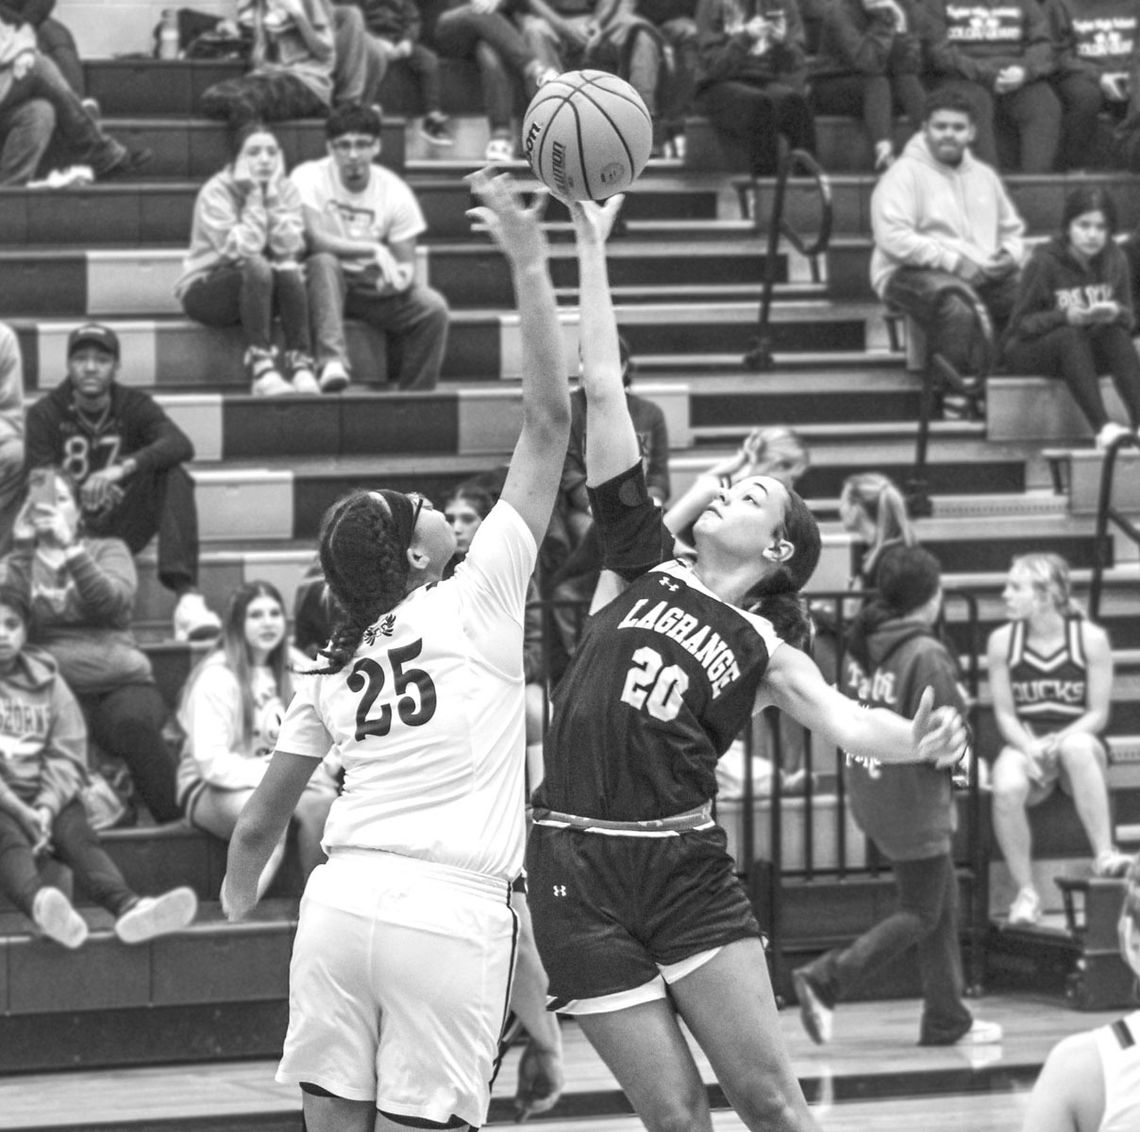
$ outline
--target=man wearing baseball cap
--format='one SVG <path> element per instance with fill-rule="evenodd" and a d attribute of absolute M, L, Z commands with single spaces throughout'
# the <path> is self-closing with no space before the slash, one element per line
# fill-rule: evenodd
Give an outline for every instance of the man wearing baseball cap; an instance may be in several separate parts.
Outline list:
<path fill-rule="evenodd" d="M 77 494 L 86 531 L 93 536 L 120 538 L 135 556 L 158 535 L 158 576 L 163 585 L 177 594 L 173 627 L 177 639 L 188 640 L 216 636 L 221 624 L 198 592 L 198 524 L 193 481 L 183 465 L 194 457 L 193 444 L 148 393 L 117 383 L 122 348 L 115 332 L 105 325 L 90 322 L 71 331 L 67 347 L 67 379 L 28 410 L 26 425 L 26 468 L 59 467 Z"/>

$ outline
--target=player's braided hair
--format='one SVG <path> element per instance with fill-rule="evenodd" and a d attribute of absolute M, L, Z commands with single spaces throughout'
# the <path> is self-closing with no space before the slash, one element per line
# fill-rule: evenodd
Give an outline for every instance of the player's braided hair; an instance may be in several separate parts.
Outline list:
<path fill-rule="evenodd" d="M 337 673 L 350 661 L 360 644 L 368 627 L 404 597 L 410 567 L 404 549 L 393 537 L 395 524 L 385 506 L 369 492 L 357 491 L 334 504 L 325 514 L 320 532 L 319 555 L 328 588 L 335 601 L 336 616 L 330 641 L 318 654 L 329 659 L 326 667 L 314 671 L 315 675 Z"/>

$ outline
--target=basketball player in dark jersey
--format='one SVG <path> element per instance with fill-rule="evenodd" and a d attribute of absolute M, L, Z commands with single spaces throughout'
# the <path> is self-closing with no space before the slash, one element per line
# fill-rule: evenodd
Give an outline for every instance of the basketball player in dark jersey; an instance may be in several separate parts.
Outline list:
<path fill-rule="evenodd" d="M 677 1019 L 678 1012 L 710 1060 L 727 1096 L 747 1127 L 771 1132 L 816 1129 L 783 1044 L 757 923 L 711 812 L 717 760 L 758 707 L 774 703 L 832 743 L 888 761 L 929 759 L 946 766 L 965 753 L 967 733 L 953 709 L 931 713 L 929 693 L 915 720 L 859 707 L 826 684 L 809 658 L 781 638 L 801 635 L 806 619 L 797 593 L 817 564 L 819 531 L 804 502 L 774 478 L 747 477 L 719 496 L 694 524 L 695 560 L 672 559 L 672 541 L 646 488 L 636 439 L 625 406 L 604 243 L 621 202 L 615 198 L 605 205 L 572 205 L 579 252 L 583 382 L 588 400 L 587 481 L 608 567 L 624 575 L 629 587 L 593 617 L 558 689 L 545 750 L 545 779 L 536 793 L 528 859 L 536 937 L 549 976 L 552 1007 L 571 1014 L 615 1075 L 648 1129 L 710 1131 L 711 1121 L 701 1077 Z"/>
<path fill-rule="evenodd" d="M 1025 808 L 1041 802 L 1058 785 L 1071 796 L 1094 851 L 1094 871 L 1101 876 L 1121 875 L 1130 861 L 1113 846 L 1106 780 L 1107 753 L 1102 735 L 1109 718 L 1113 672 L 1111 646 L 1104 630 L 1080 616 L 1072 603 L 1068 565 L 1055 554 L 1029 554 L 1014 559 L 1003 594 L 1010 622 L 993 631 L 988 642 L 988 668 L 996 721 L 1005 744 L 993 767 L 993 826 L 1017 891 L 1007 920 L 1011 924 L 1035 924 L 1041 917 L 1041 900 L 1033 881 L 1030 831 Z"/>

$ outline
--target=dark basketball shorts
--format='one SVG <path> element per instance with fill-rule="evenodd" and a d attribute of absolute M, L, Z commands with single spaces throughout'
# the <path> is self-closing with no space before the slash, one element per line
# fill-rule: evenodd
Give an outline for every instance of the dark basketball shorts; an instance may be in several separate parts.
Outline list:
<path fill-rule="evenodd" d="M 667 837 L 620 836 L 537 825 L 531 830 L 527 855 L 529 902 L 539 951 L 549 978 L 549 1008 L 571 1013 L 597 1013 L 665 997 L 667 985 L 696 969 L 720 948 L 739 939 L 761 936 L 748 896 L 736 876 L 723 831 L 718 827 Z"/>

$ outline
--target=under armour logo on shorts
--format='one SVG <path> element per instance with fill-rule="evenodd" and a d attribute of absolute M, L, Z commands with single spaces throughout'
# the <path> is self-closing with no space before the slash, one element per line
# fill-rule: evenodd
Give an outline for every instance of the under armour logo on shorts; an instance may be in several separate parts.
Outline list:
<path fill-rule="evenodd" d="M 560 885 L 556 884 L 552 886 L 553 890 L 553 895 L 556 897 L 565 897 L 567 894 L 567 889 L 565 885 Z"/>

